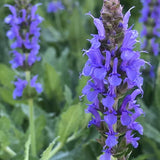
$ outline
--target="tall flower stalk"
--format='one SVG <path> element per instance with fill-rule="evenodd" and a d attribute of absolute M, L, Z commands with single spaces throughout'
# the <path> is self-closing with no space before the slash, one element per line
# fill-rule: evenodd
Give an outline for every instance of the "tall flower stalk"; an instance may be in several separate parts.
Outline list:
<path fill-rule="evenodd" d="M 82 92 L 90 102 L 86 111 L 93 115 L 92 119 L 87 126 L 95 125 L 101 136 L 98 142 L 102 145 L 104 154 L 100 156 L 100 160 L 111 160 L 112 155 L 116 159 L 121 160 L 125 160 L 129 157 L 131 145 L 135 148 L 139 147 L 137 142 L 140 138 L 136 136 L 137 132 L 141 135 L 143 134 L 143 127 L 136 120 L 143 112 L 136 100 L 137 95 L 143 95 L 142 85 L 144 80 L 141 76 L 140 68 L 145 65 L 145 61 L 140 58 L 140 51 L 135 51 L 134 47 L 137 42 L 138 32 L 132 29 L 132 27 L 128 28 L 128 23 L 131 9 L 123 16 L 121 6 L 119 0 L 104 0 L 100 18 L 96 18 L 90 13 L 88 13 L 93 19 L 95 25 L 98 31 L 98 34 L 92 34 L 93 39 L 89 40 L 91 44 L 90 50 L 86 50 L 84 54 L 88 56 L 88 59 L 82 71 L 82 75 L 90 77 Z"/>
<path fill-rule="evenodd" d="M 150 71 L 150 75 L 152 79 L 153 78 L 155 77 L 155 73 L 153 72 L 156 70 L 158 63 L 157 58 L 158 54 L 159 56 L 160 48 L 158 40 L 160 37 L 160 0 L 141 0 L 143 7 L 141 13 L 142 17 L 141 15 L 140 21 L 142 24 L 142 29 L 141 36 L 143 39 L 143 43 L 142 48 L 150 53 L 151 63 L 154 64 Z"/>
<path fill-rule="evenodd" d="M 11 48 L 11 52 L 13 56 L 13 60 L 10 61 L 12 68 L 17 70 L 18 74 L 17 78 L 16 76 L 16 81 L 14 82 L 15 88 L 13 92 L 13 98 L 15 99 L 20 98 L 22 97 L 28 101 L 29 109 L 29 121 L 31 140 L 31 145 L 32 155 L 36 157 L 36 140 L 35 135 L 34 112 L 34 106 L 33 102 L 34 100 L 34 96 L 36 96 L 36 92 L 41 93 L 43 89 L 41 84 L 36 82 L 38 78 L 38 75 L 33 76 L 31 72 L 32 67 L 36 61 L 40 61 L 41 58 L 38 55 L 38 54 L 40 47 L 39 45 L 40 29 L 38 26 L 42 21 L 44 19 L 37 14 L 36 13 L 37 8 L 40 4 L 34 5 L 34 6 L 30 4 L 30 1 L 22 0 L 18 0 L 14 1 L 16 2 L 14 6 L 7 4 L 6 3 L 5 7 L 8 7 L 11 12 L 12 13 L 5 18 L 5 23 L 9 24 L 10 25 L 10 29 L 6 34 L 8 38 L 12 41 Z"/>

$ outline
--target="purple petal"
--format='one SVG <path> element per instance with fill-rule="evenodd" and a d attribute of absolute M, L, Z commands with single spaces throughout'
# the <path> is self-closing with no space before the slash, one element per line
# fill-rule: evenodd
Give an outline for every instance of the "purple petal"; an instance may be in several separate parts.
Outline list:
<path fill-rule="evenodd" d="M 97 98 L 98 94 L 98 92 L 96 91 L 89 91 L 87 94 L 87 99 L 91 102 L 92 102 Z"/>
<path fill-rule="evenodd" d="M 113 97 L 108 95 L 107 97 L 102 99 L 102 104 L 106 107 L 111 108 L 113 106 L 114 102 L 114 98 Z"/>
<path fill-rule="evenodd" d="M 137 75 L 137 71 L 133 69 L 130 67 L 131 68 L 127 68 L 126 71 L 128 78 L 132 81 L 134 81 L 136 79 Z"/>
<path fill-rule="evenodd" d="M 4 20 L 5 23 L 10 24 L 13 18 L 13 16 L 12 15 L 8 15 Z"/>
<path fill-rule="evenodd" d="M 138 142 L 137 141 L 141 138 L 137 137 L 134 138 L 132 134 L 131 136 L 131 132 L 133 131 L 127 131 L 125 138 L 126 136 L 126 140 L 127 144 L 131 143 L 135 149 L 136 148 L 138 147 Z"/>
<path fill-rule="evenodd" d="M 40 83 L 36 83 L 38 76 L 39 75 L 37 75 L 33 77 L 30 82 L 30 86 L 36 89 L 37 92 L 40 93 L 43 91 L 42 85 Z"/>
<path fill-rule="evenodd" d="M 131 15 L 130 11 L 135 7 L 133 7 L 129 9 L 125 15 L 123 19 L 123 23 L 124 21 L 123 25 L 125 30 L 127 30 L 128 26 L 128 22 Z"/>
<path fill-rule="evenodd" d="M 105 122 L 109 125 L 112 125 L 116 123 L 117 121 L 117 116 L 113 114 L 109 114 L 105 116 L 104 117 Z"/>
<path fill-rule="evenodd" d="M 115 146 L 116 144 L 117 146 L 118 140 L 117 142 L 117 137 L 114 135 L 108 135 L 108 136 L 105 142 L 107 146 L 111 148 Z"/>
<path fill-rule="evenodd" d="M 97 79 L 102 80 L 104 79 L 107 73 L 105 69 L 106 68 L 96 68 L 94 71 L 94 75 Z"/>
<path fill-rule="evenodd" d="M 94 22 L 95 25 L 98 31 L 98 33 L 100 40 L 103 40 L 105 37 L 105 28 L 104 28 L 102 20 L 98 19 L 100 18 L 95 18 L 90 12 L 85 15 L 87 15 L 91 16 L 93 18 Z"/>
<path fill-rule="evenodd" d="M 95 108 L 92 107 L 94 106 L 89 106 L 87 110 L 89 110 L 87 111 L 93 114 L 95 118 L 92 117 L 92 119 L 89 123 L 88 127 L 90 127 L 92 124 L 98 126 L 96 127 L 100 127 L 101 122 L 101 118 L 99 113 L 98 112 Z"/>
<path fill-rule="evenodd" d="M 90 40 L 89 40 L 91 44 L 91 48 L 94 49 L 96 49 L 100 47 L 101 43 L 99 41 L 99 36 L 97 35 L 93 35 L 92 33 L 93 38 Z"/>
<path fill-rule="evenodd" d="M 111 160 L 111 153 L 107 152 L 104 153 L 104 154 L 100 156 L 100 160 Z"/>
<path fill-rule="evenodd" d="M 132 125 L 132 129 L 138 131 L 139 133 L 139 134 L 143 135 L 143 129 L 142 125 L 137 122 L 134 122 Z"/>
<path fill-rule="evenodd" d="M 23 79 L 18 78 L 16 82 L 14 82 L 15 88 L 13 92 L 13 99 L 16 99 L 17 97 L 21 97 L 23 93 L 24 87 L 25 89 L 28 83 L 26 80 L 21 80 Z"/>
<path fill-rule="evenodd" d="M 31 10 L 31 19 L 34 20 L 36 16 L 35 14 L 38 8 L 39 5 L 40 7 L 41 3 L 37 3 L 39 4 L 34 5 Z"/>
<path fill-rule="evenodd" d="M 119 79 L 117 75 L 112 75 L 112 76 L 108 78 L 110 85 L 115 86 L 117 86 L 121 84 L 122 80 L 120 77 Z"/>
<path fill-rule="evenodd" d="M 88 60 L 85 65 L 83 69 L 82 74 L 85 76 L 90 76 L 93 70 L 93 67 L 91 65 L 89 60 Z"/>
<path fill-rule="evenodd" d="M 121 118 L 121 122 L 123 126 L 128 126 L 131 122 L 131 118 L 128 114 L 127 112 L 122 112 Z"/>

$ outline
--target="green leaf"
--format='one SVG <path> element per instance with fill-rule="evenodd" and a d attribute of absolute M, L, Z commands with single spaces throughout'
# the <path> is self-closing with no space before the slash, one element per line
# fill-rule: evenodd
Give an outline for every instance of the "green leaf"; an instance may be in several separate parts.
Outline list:
<path fill-rule="evenodd" d="M 3 147 L 7 147 L 5 146 L 9 145 L 9 130 L 11 126 L 10 121 L 7 117 L 1 117 L 0 120 L 0 145 Z"/>
<path fill-rule="evenodd" d="M 30 135 L 25 145 L 25 156 L 24 160 L 29 160 L 29 152 L 31 141 Z"/>
<path fill-rule="evenodd" d="M 42 61 L 44 64 L 49 63 L 47 64 L 53 65 L 53 63 L 57 60 L 56 56 L 56 52 L 55 48 L 51 47 L 49 47 L 44 54 Z"/>
<path fill-rule="evenodd" d="M 135 160 L 145 160 L 151 157 L 151 155 L 149 154 L 143 154 L 145 155 L 141 155 L 136 158 L 133 159 Z"/>
<path fill-rule="evenodd" d="M 60 136 L 60 139 L 59 139 L 62 143 L 66 143 L 65 142 L 69 136 L 70 136 L 78 131 L 78 129 L 80 129 L 86 127 L 88 122 L 86 120 L 88 116 L 88 115 L 85 114 L 84 109 L 80 104 L 81 103 L 77 104 L 76 104 L 69 107 L 68 110 L 62 113 L 58 124 L 57 123 L 58 131 L 58 136 Z"/>
<path fill-rule="evenodd" d="M 40 150 L 43 146 L 43 142 L 45 141 L 45 137 L 44 132 L 43 133 L 46 124 L 46 120 L 44 116 L 42 115 L 38 117 L 35 121 L 36 136 L 36 140 L 37 144 L 36 143 L 37 147 L 37 151 L 41 151 Z"/>
<path fill-rule="evenodd" d="M 5 86 L 10 89 L 11 88 L 13 88 L 13 84 L 11 83 L 14 79 L 14 75 L 15 75 L 13 70 L 7 66 L 3 64 L 0 64 L 0 84 L 1 84 Z"/>
<path fill-rule="evenodd" d="M 74 160 L 72 156 L 71 152 L 59 152 L 59 153 L 55 155 L 55 156 L 50 159 L 52 160 Z"/>
<path fill-rule="evenodd" d="M 155 96 L 154 102 L 160 114 L 160 97 L 159 99 L 160 91 L 160 63 L 157 70 L 157 76 L 155 90 L 155 94 L 154 98 Z"/>
<path fill-rule="evenodd" d="M 45 82 L 44 85 L 44 89 L 48 97 L 48 98 L 52 98 L 55 95 L 58 100 L 61 100 L 62 98 L 62 88 L 60 76 L 56 71 L 50 64 L 46 63 L 45 65 L 45 69 L 44 82 Z"/>
<path fill-rule="evenodd" d="M 19 107 L 14 107 L 14 108 L 10 116 L 15 125 L 19 125 L 18 126 L 22 125 L 24 120 L 26 117 L 21 108 Z"/>
<path fill-rule="evenodd" d="M 52 149 L 59 137 L 58 137 L 54 139 L 52 143 L 50 143 L 46 150 L 42 153 L 42 156 L 40 160 L 49 160 L 51 151 L 52 151 Z"/>
<path fill-rule="evenodd" d="M 13 99 L 12 93 L 13 95 L 13 88 L 12 90 L 8 88 L 4 87 L 0 87 L 0 98 L 4 99 L 2 100 L 8 103 L 9 104 L 14 105 L 17 101 Z"/>
<path fill-rule="evenodd" d="M 65 89 L 64 94 L 65 99 L 68 105 L 71 105 L 73 101 L 72 97 L 72 93 L 70 89 L 67 85 L 65 85 Z"/>
<path fill-rule="evenodd" d="M 62 38 L 62 37 L 61 33 L 52 26 L 50 25 L 47 29 L 45 28 L 46 29 L 43 28 L 42 32 L 42 36 L 46 43 L 47 42 L 51 42 L 49 43 L 53 42 L 56 42 L 64 40 Z"/>
<path fill-rule="evenodd" d="M 145 123 L 143 124 L 144 130 L 144 135 L 148 136 L 147 137 L 152 139 L 156 142 L 160 143 L 160 132 L 155 128 L 151 125 L 147 123 Z"/>

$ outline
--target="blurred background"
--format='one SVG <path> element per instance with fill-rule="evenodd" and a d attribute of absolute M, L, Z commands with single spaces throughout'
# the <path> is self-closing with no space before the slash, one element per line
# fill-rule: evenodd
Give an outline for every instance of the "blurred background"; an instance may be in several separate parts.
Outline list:
<path fill-rule="evenodd" d="M 82 55 L 82 49 L 88 49 L 90 45 L 87 39 L 91 38 L 90 34 L 93 34 L 97 32 L 92 19 L 84 14 L 90 11 L 95 17 L 99 17 L 99 12 L 102 6 L 102 0 L 63 0 L 61 1 L 65 8 L 54 13 L 48 13 L 47 8 L 48 4 L 51 0 L 36 0 L 32 3 L 42 3 L 37 12 L 45 19 L 41 25 L 41 29 L 40 46 L 41 44 L 40 54 L 43 59 L 32 67 L 32 73 L 39 74 L 39 79 L 43 85 L 44 91 L 34 102 L 36 130 L 37 150 L 40 158 L 41 154 L 56 137 L 60 136 L 56 143 L 62 144 L 57 153 L 50 160 L 96 160 L 101 153 L 102 148 L 96 141 L 99 135 L 94 127 L 87 129 L 88 122 L 92 116 L 85 113 L 87 100 L 83 97 L 81 101 L 79 99 L 81 92 L 87 81 L 86 77 L 79 77 L 87 57 Z M 13 100 L 12 95 L 14 88 L 13 82 L 16 74 L 16 70 L 11 69 L 9 62 L 12 58 L 10 51 L 10 42 L 6 36 L 6 32 L 9 26 L 4 23 L 4 18 L 10 13 L 8 8 L 4 8 L 4 4 L 14 4 L 14 0 L 1 0 L 0 3 L 0 160 L 20 160 L 24 159 L 25 145 L 27 141 L 29 132 L 28 126 L 29 124 L 28 119 L 29 113 L 27 103 L 22 100 Z M 139 147 L 135 149 L 131 155 L 130 160 L 160 160 L 160 101 L 159 95 L 160 91 L 160 70 L 157 71 L 157 79 L 154 84 L 144 72 L 144 95 L 143 100 L 138 100 L 145 112 L 145 116 L 138 119 L 144 127 L 144 134 L 141 138 Z M 139 21 L 140 15 L 140 11 L 142 7 L 140 0 L 129 1 L 127 0 L 121 0 L 121 3 L 124 8 L 124 13 L 133 6 L 136 7 L 131 11 L 132 15 L 129 24 L 134 24 L 134 28 L 140 32 L 141 30 L 141 25 Z M 16 152 L 16 156 L 12 158 L 6 149 L 7 145 Z M 148 61 L 150 61 L 147 54 L 141 55 Z M 34 160 L 40 159 L 35 157 L 29 157 Z"/>

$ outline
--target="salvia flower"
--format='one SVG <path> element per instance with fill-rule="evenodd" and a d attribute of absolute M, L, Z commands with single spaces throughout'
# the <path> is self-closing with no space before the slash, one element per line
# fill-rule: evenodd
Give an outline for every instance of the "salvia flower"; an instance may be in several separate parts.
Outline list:
<path fill-rule="evenodd" d="M 50 13 L 55 13 L 59 11 L 60 10 L 64 10 L 64 6 L 61 1 L 53 1 L 48 4 L 47 12 Z"/>
<path fill-rule="evenodd" d="M 37 9 L 40 4 L 37 4 L 33 6 L 30 4 L 17 5 L 22 3 L 19 3 L 14 6 L 7 4 L 6 3 L 5 7 L 8 7 L 11 13 L 11 14 L 6 17 L 4 21 L 9 25 L 10 25 L 10 29 L 8 30 L 6 34 L 7 36 L 11 41 L 12 42 L 11 47 L 12 51 L 11 52 L 13 56 L 13 60 L 10 61 L 10 65 L 11 64 L 13 69 L 20 69 L 25 72 L 30 71 L 31 67 L 36 61 L 40 61 L 41 57 L 39 56 L 38 55 L 40 47 L 39 42 L 40 33 L 40 29 L 39 25 L 43 20 L 43 18 L 37 14 L 36 13 Z M 30 85 L 30 87 L 34 87 L 37 91 L 38 93 L 42 93 L 42 88 L 41 84 L 37 83 L 35 83 L 37 79 L 38 76 L 35 76 L 31 81 L 26 83 L 26 80 L 25 80 L 18 78 L 16 82 L 14 83 L 15 85 L 15 89 L 13 94 L 13 98 L 20 97 L 22 96 L 24 88 L 28 85 Z"/>
<path fill-rule="evenodd" d="M 86 14 L 91 16 L 98 31 L 98 34 L 92 34 L 92 39 L 90 40 L 91 46 L 89 50 L 84 50 L 86 56 L 87 54 L 88 59 L 82 71 L 82 75 L 91 77 L 90 78 L 87 83 L 82 92 L 87 98 L 91 102 L 88 106 L 87 113 L 91 113 L 93 116 L 88 126 L 94 125 L 98 129 L 102 136 L 102 137 L 99 141 L 103 146 L 103 150 L 104 154 L 100 158 L 100 160 L 111 160 L 111 155 L 115 157 L 123 151 L 124 155 L 130 143 L 135 149 L 139 146 L 137 141 L 141 138 L 135 136 L 135 131 L 142 135 L 143 133 L 143 128 L 136 120 L 139 116 L 143 114 L 143 110 L 141 109 L 139 104 L 137 104 L 136 97 L 143 94 L 142 86 L 143 82 L 143 78 L 141 76 L 140 68 L 145 65 L 146 62 L 142 59 L 140 59 L 140 51 L 135 51 L 134 47 L 137 42 L 138 32 L 132 29 L 132 27 L 128 28 L 128 23 L 130 15 L 130 10 L 123 16 L 122 12 L 122 8 L 118 0 L 104 0 L 100 18 L 96 18 L 90 13 Z M 123 142 L 126 144 L 123 148 L 119 148 Z M 127 94 L 129 90 L 131 94 Z"/>

